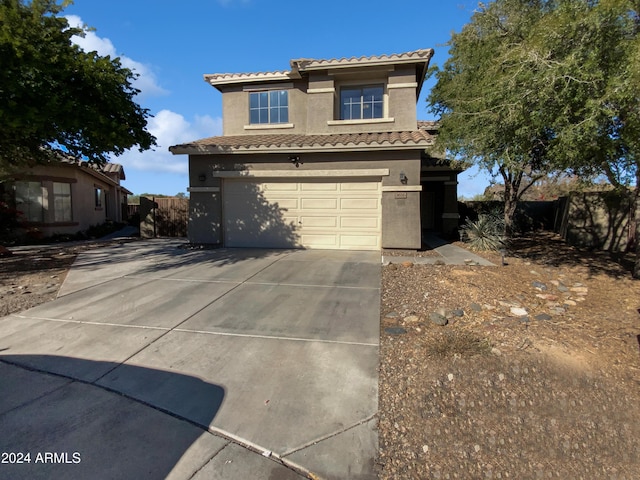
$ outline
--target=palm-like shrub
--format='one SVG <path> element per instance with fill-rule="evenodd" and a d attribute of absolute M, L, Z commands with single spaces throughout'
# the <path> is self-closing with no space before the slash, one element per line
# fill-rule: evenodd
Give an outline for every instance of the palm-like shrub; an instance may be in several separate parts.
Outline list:
<path fill-rule="evenodd" d="M 505 248 L 504 227 L 504 220 L 499 213 L 495 212 L 493 213 L 479 214 L 478 219 L 474 221 L 467 219 L 460 231 L 462 241 L 468 244 L 469 249 L 475 251 L 498 251 Z"/>

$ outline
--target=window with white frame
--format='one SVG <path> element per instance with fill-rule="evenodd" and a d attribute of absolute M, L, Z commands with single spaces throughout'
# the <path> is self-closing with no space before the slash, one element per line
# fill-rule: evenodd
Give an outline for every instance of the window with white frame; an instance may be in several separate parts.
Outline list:
<path fill-rule="evenodd" d="M 269 90 L 271 91 L 249 92 L 249 108 L 250 124 L 280 124 L 289 122 L 288 109 L 288 90 Z"/>
<path fill-rule="evenodd" d="M 384 87 L 381 85 L 371 85 L 367 86 L 353 86 L 343 87 L 340 91 L 340 106 L 341 120 L 351 120 L 366 119 L 383 118 L 384 112 Z"/>
<path fill-rule="evenodd" d="M 72 221 L 71 192 L 71 185 L 68 183 L 53 182 L 53 192 L 54 214 L 54 222 L 68 222 Z"/>
<path fill-rule="evenodd" d="M 33 181 L 16 181 L 14 186 L 15 190 L 15 195 L 16 207 L 22 219 L 29 222 L 43 222 L 43 190 L 41 182 Z"/>

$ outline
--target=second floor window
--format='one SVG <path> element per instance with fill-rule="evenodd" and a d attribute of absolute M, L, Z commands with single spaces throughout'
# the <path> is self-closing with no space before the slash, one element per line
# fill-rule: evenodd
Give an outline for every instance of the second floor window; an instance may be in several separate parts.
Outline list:
<path fill-rule="evenodd" d="M 341 116 L 342 120 L 370 119 L 377 118 L 383 118 L 383 85 L 370 85 L 372 86 L 352 87 L 346 87 L 341 89 L 340 94 Z"/>
<path fill-rule="evenodd" d="M 271 90 L 273 91 L 254 92 L 250 93 L 250 124 L 273 124 L 288 123 L 289 119 L 288 114 L 288 91 L 284 90 Z"/>

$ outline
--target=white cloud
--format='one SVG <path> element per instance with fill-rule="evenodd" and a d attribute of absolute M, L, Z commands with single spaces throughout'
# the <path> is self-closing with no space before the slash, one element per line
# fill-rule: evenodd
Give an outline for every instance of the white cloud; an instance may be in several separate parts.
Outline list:
<path fill-rule="evenodd" d="M 168 151 L 168 147 L 206 137 L 220 135 L 222 131 L 222 119 L 206 115 L 202 116 L 196 115 L 191 122 L 185 119 L 181 114 L 168 110 L 162 110 L 149 120 L 148 131 L 156 137 L 158 145 L 153 151 L 138 152 L 135 148 L 118 157 L 114 157 L 112 161 L 122 164 L 125 168 L 146 171 L 166 172 L 180 174 L 186 174 L 188 170 L 188 163 L 187 156 L 183 155 L 175 156 Z"/>
<path fill-rule="evenodd" d="M 79 16 L 69 14 L 66 18 L 70 26 L 74 28 L 81 28 L 85 30 L 85 37 L 73 36 L 72 41 L 85 51 L 90 52 L 95 51 L 101 56 L 119 57 L 122 65 L 140 76 L 133 83 L 134 87 L 141 91 L 140 96 L 159 96 L 168 94 L 169 92 L 160 86 L 155 74 L 150 66 L 141 63 L 123 55 L 118 55 L 115 47 L 110 39 L 100 37 L 93 31 L 89 31 L 85 28 L 85 24 Z"/>

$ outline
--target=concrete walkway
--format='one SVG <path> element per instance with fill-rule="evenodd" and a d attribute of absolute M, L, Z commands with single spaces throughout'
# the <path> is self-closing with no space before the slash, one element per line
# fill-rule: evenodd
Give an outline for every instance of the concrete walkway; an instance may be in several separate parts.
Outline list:
<path fill-rule="evenodd" d="M 434 264 L 443 263 L 449 265 L 470 265 L 493 266 L 496 265 L 478 255 L 450 243 L 433 234 L 425 234 L 423 237 L 423 243 L 440 255 L 438 256 L 423 257 L 417 256 L 400 256 L 382 255 L 382 262 L 384 266 L 390 263 L 401 263 L 407 261 L 417 264 Z"/>
<path fill-rule="evenodd" d="M 240 249 L 194 250 L 179 248 L 185 241 L 159 239 L 115 245 L 82 253 L 70 271 L 57 300 L 0 320 L 0 452 L 14 452 L 12 464 L 0 464 L 0 478 L 71 478 L 230 479 L 375 478 L 379 329 L 380 257 L 378 252 L 344 252 Z"/>

